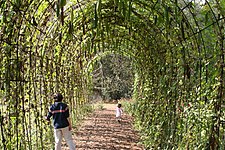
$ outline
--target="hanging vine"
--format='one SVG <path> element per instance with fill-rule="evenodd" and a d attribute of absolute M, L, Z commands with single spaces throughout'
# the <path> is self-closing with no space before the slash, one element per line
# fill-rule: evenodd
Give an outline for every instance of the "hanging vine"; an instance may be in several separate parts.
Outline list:
<path fill-rule="evenodd" d="M 135 75 L 133 98 L 135 102 L 131 109 L 136 121 L 135 125 L 143 134 L 142 139 L 147 149 L 224 149 L 224 143 L 224 100 L 225 85 L 224 66 L 224 44 L 225 2 L 216 0 L 210 1 L 162 0 L 155 1 L 137 0 L 102 0 L 84 1 L 48 0 L 42 1 L 2 0 L 0 4 L 0 71 L 0 146 L 4 149 L 47 149 L 52 147 L 51 128 L 47 128 L 43 118 L 46 113 L 50 103 L 52 103 L 51 96 L 54 92 L 60 91 L 65 97 L 65 101 L 70 104 L 74 125 L 79 117 L 79 110 L 88 103 L 94 84 L 91 74 L 96 57 L 102 57 L 106 54 L 116 53 L 131 58 Z"/>

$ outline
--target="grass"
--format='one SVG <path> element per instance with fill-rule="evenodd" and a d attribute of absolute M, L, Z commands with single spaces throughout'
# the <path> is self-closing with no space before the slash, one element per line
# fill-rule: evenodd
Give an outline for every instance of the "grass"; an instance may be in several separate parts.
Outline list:
<path fill-rule="evenodd" d="M 97 110 L 104 110 L 104 102 L 101 101 L 95 104 L 94 105 L 94 109 Z"/>

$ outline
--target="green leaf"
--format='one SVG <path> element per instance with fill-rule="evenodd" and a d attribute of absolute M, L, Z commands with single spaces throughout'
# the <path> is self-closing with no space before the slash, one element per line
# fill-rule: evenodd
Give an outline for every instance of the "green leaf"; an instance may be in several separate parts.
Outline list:
<path fill-rule="evenodd" d="M 126 17 L 126 3 L 124 2 L 122 2 L 123 14 L 124 17 Z"/>
<path fill-rule="evenodd" d="M 97 12 L 100 13 L 101 11 L 101 7 L 102 6 L 101 2 L 102 4 L 101 0 L 98 0 L 97 7 Z"/>
<path fill-rule="evenodd" d="M 123 8 L 123 1 L 119 1 L 118 6 L 119 4 L 119 10 L 120 12 Z"/>
<path fill-rule="evenodd" d="M 20 7 L 21 5 L 21 0 L 16 0 L 15 5 L 17 6 L 15 7 Z"/>
<path fill-rule="evenodd" d="M 132 5 L 131 1 L 129 1 L 129 7 L 127 17 L 128 20 L 130 20 L 131 13 Z"/>
<path fill-rule="evenodd" d="M 83 23 L 82 27 L 83 29 L 83 34 L 86 34 L 85 24 Z"/>
<path fill-rule="evenodd" d="M 165 6 L 165 10 L 164 14 L 166 27 L 168 27 L 169 23 L 169 13 L 168 9 L 169 11 L 168 6 Z"/>
<path fill-rule="evenodd" d="M 175 0 L 175 18 L 177 22 L 178 14 L 178 5 L 177 0 Z"/>
<path fill-rule="evenodd" d="M 119 0 L 114 0 L 114 2 L 117 6 L 119 2 Z"/>
<path fill-rule="evenodd" d="M 181 28 L 181 30 L 182 38 L 185 39 L 184 28 L 183 23 L 183 19 L 182 19 L 180 24 Z"/>
<path fill-rule="evenodd" d="M 96 44 L 94 44 L 94 53 L 98 52 L 97 51 Z"/>
<path fill-rule="evenodd" d="M 56 12 L 58 18 L 59 16 L 60 10 L 59 5 L 60 4 L 56 4 Z"/>
<path fill-rule="evenodd" d="M 207 25 L 209 17 L 208 16 L 208 11 L 205 15 L 205 25 Z"/>
<path fill-rule="evenodd" d="M 72 34 L 73 32 L 73 24 L 70 20 L 69 25 L 69 34 Z"/>
<path fill-rule="evenodd" d="M 156 26 L 158 18 L 156 14 L 154 17 L 154 23 Z"/>
<path fill-rule="evenodd" d="M 105 23 L 107 35 L 109 35 L 110 31 L 109 25 L 107 21 Z"/>
<path fill-rule="evenodd" d="M 65 6 L 66 4 L 66 0 L 61 0 L 60 3 L 61 8 Z"/>
<path fill-rule="evenodd" d="M 94 10 L 94 19 L 93 28 L 97 28 L 98 18 L 97 11 L 97 7 L 95 3 L 94 6 L 95 7 Z"/>
<path fill-rule="evenodd" d="M 70 35 L 73 33 L 73 23 L 74 17 L 73 12 L 73 8 L 71 8 L 71 18 L 69 22 L 69 31 L 68 31 Z"/>
<path fill-rule="evenodd" d="M 72 23 L 74 19 L 73 8 L 71 8 L 71 21 Z"/>

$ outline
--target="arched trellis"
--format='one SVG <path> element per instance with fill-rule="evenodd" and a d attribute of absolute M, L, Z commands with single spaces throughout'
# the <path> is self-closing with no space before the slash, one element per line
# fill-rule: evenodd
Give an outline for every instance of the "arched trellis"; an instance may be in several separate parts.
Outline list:
<path fill-rule="evenodd" d="M 150 148 L 196 148 L 194 147 L 217 149 L 225 146 L 220 141 L 224 138 L 221 124 L 224 96 L 224 1 L 207 1 L 203 3 L 191 1 L 173 1 L 116 0 L 80 1 L 68 2 L 64 0 L 50 1 L 32 1 L 10 0 L 0 2 L 1 10 L 1 50 L 0 54 L 1 66 L 1 105 L 5 105 L 1 109 L 1 147 L 6 148 L 26 149 L 39 148 L 45 149 L 48 144 L 46 140 L 50 131 L 45 131 L 45 126 L 41 116 L 45 114 L 48 106 L 51 93 L 61 90 L 73 108 L 86 102 L 85 94 L 85 87 L 88 86 L 84 71 L 87 64 L 99 53 L 106 51 L 124 51 L 134 55 L 137 74 L 135 88 L 137 102 L 135 114 L 140 126 L 144 132 L 148 133 L 146 145 Z"/>

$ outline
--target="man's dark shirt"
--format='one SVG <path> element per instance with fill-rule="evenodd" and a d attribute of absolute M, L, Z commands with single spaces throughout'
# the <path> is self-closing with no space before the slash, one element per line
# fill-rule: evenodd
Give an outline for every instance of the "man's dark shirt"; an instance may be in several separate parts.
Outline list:
<path fill-rule="evenodd" d="M 67 117 L 68 119 L 69 115 L 69 110 L 67 104 L 60 102 L 55 102 L 50 108 L 47 116 L 47 120 L 50 120 L 51 116 L 53 116 L 53 124 L 55 129 L 64 128 L 70 125 L 69 124 Z"/>

